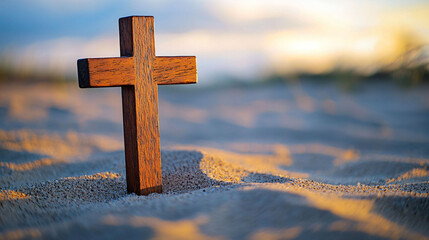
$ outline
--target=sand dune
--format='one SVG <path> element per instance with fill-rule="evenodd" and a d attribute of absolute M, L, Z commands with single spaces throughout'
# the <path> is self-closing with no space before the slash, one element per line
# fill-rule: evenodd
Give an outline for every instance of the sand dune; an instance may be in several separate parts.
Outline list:
<path fill-rule="evenodd" d="M 253 89 L 200 90 L 190 92 L 181 88 L 160 91 L 160 117 L 162 153 L 163 193 L 140 196 L 126 193 L 126 187 L 119 90 L 80 91 L 73 86 L 58 87 L 13 85 L 0 87 L 0 239 L 44 238 L 67 239 L 93 238 L 226 239 L 428 239 L 429 231 L 429 106 L 425 89 L 415 89 L 408 92 L 384 86 L 383 96 L 379 94 L 380 85 L 374 85 L 359 94 L 348 95 L 338 91 L 335 87 L 310 85 Z M 389 103 L 377 101 L 389 97 Z"/>

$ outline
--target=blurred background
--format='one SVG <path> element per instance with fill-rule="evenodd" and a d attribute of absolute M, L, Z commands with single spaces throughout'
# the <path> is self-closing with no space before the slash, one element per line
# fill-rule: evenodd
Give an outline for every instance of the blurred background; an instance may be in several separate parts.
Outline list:
<path fill-rule="evenodd" d="M 56 1 L 52 0 L 27 1 L 23 0 L 16 1 L 6 0 L 0 3 L 0 76 L 2 82 L 10 79 L 72 81 L 76 79 L 76 58 L 119 56 L 118 18 L 131 15 L 149 15 L 155 17 L 156 54 L 160 56 L 177 55 L 197 55 L 198 61 L 199 86 L 236 83 L 247 83 L 293 80 L 304 78 L 340 79 L 350 85 L 368 79 L 385 79 L 394 80 L 404 85 L 415 85 L 428 80 L 429 4 L 423 0 L 342 1 L 326 0 L 283 1 L 273 0 L 262 1 L 248 0 L 231 1 L 221 0 L 197 1 L 192 0 L 178 1 L 163 0 L 155 1 L 128 0 L 124 1 L 100 0 L 89 1 L 75 0 Z"/>
<path fill-rule="evenodd" d="M 199 84 L 178 86 L 159 86 L 160 129 L 162 149 L 178 145 L 188 145 L 221 149 L 252 154 L 291 155 L 293 162 L 281 169 L 290 175 L 301 174 L 323 181 L 348 183 L 381 182 L 417 168 L 425 168 L 429 153 L 429 88 L 428 84 L 429 42 L 429 2 L 416 0 L 348 1 L 287 1 L 265 0 L 154 1 L 66 0 L 15 1 L 3 0 L 0 4 L 0 119 L 0 147 L 9 151 L 48 152 L 57 148 L 57 137 L 63 139 L 65 149 L 74 157 L 80 149 L 73 144 L 87 141 L 78 139 L 99 138 L 106 144 L 85 150 L 89 154 L 123 150 L 123 138 L 120 88 L 78 89 L 76 62 L 78 58 L 111 57 L 119 56 L 118 18 L 131 15 L 151 15 L 155 17 L 155 33 L 156 55 L 161 56 L 189 55 L 197 57 Z M 343 164 L 334 159 L 344 155 L 347 161 Z M 426 159 L 424 165 L 419 165 L 420 159 Z M 350 181 L 350 174 L 357 177 Z"/>

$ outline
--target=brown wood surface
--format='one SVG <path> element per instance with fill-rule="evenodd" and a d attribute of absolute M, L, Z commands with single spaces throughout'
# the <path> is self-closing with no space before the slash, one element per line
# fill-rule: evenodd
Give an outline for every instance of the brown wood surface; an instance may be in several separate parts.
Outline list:
<path fill-rule="evenodd" d="M 122 91 L 123 118 L 126 167 L 127 188 L 128 192 L 133 192 L 139 195 L 145 195 L 155 192 L 162 192 L 162 185 L 161 162 L 159 135 L 158 104 L 158 84 L 184 84 L 197 82 L 196 57 L 156 57 L 154 47 L 154 17 L 139 17 L 134 16 L 119 19 L 121 58 L 91 58 L 78 60 L 78 68 L 79 86 L 83 88 L 121 86 Z"/>
<path fill-rule="evenodd" d="M 148 194 L 152 192 L 162 192 L 161 162 L 159 136 L 158 105 L 157 84 L 152 80 L 153 62 L 155 57 L 154 42 L 154 22 L 153 17 L 138 18 L 137 16 L 119 19 L 120 32 L 121 56 L 133 56 L 135 68 L 135 82 L 134 89 L 127 86 L 123 87 L 123 106 L 124 136 L 132 136 L 132 138 L 127 137 L 130 142 L 125 142 L 127 186 L 129 192 L 138 192 L 138 194 Z"/>
<path fill-rule="evenodd" d="M 188 84 L 197 82 L 197 78 L 196 57 L 192 56 L 188 57 L 156 57 L 154 63 L 154 81 L 160 85 L 177 84 Z"/>
<path fill-rule="evenodd" d="M 110 87 L 126 85 L 134 85 L 135 81 L 135 74 L 134 59 L 130 57 L 124 57 L 122 58 L 98 58 L 84 59 L 78 60 L 78 71 L 84 73 L 79 78 L 80 87 Z M 79 65 L 80 60 L 82 63 Z"/>
<path fill-rule="evenodd" d="M 82 59 L 78 60 L 79 78 L 80 87 L 84 88 L 93 87 L 110 87 L 128 85 L 135 85 L 135 59 L 132 57 L 122 57 L 120 58 L 100 58 Z M 177 57 L 155 57 L 153 64 L 153 79 L 158 85 L 181 84 L 197 83 L 196 59 L 195 56 L 181 56 Z"/>

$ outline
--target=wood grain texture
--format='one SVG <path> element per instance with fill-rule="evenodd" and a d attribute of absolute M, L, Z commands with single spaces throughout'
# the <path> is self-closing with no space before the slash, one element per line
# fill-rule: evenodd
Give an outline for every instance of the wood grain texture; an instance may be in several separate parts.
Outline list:
<path fill-rule="evenodd" d="M 131 57 L 124 57 L 122 58 L 98 58 L 82 59 L 78 60 L 78 72 L 83 74 L 79 74 L 79 85 L 81 88 L 98 87 L 110 87 L 128 85 L 134 85 L 135 81 L 135 70 L 134 59 Z"/>
<path fill-rule="evenodd" d="M 123 121 L 126 167 L 127 191 L 145 195 L 155 192 L 162 192 L 161 156 L 160 151 L 158 109 L 158 84 L 184 84 L 197 82 L 196 57 L 155 57 L 154 42 L 154 17 L 142 17 L 132 16 L 119 19 L 120 40 L 121 58 L 96 58 L 80 59 L 77 63 L 78 67 L 79 87 L 84 88 L 121 86 L 122 90 Z"/>
<path fill-rule="evenodd" d="M 154 63 L 154 80 L 157 84 L 161 85 L 176 84 L 184 84 L 197 83 L 197 78 L 196 57 L 192 56 L 184 56 L 180 57 L 156 57 Z"/>
<path fill-rule="evenodd" d="M 98 58 L 82 59 L 78 60 L 79 84 L 80 88 L 111 87 L 135 84 L 135 60 L 131 57 L 122 57 L 120 58 Z M 192 56 L 177 57 L 155 57 L 153 64 L 153 80 L 159 85 L 182 84 L 186 84 L 197 83 L 196 57 Z"/>
<path fill-rule="evenodd" d="M 129 139 L 133 142 L 130 146 L 125 142 L 127 185 L 128 191 L 146 195 L 154 191 L 158 192 L 162 192 L 161 160 L 160 152 L 158 110 L 158 105 L 157 84 L 152 80 L 153 65 L 153 61 L 155 57 L 154 44 L 154 24 L 153 17 L 129 17 L 120 19 L 119 23 L 120 27 L 121 45 L 121 56 L 133 56 L 135 68 L 135 82 L 134 91 L 130 90 L 126 87 L 122 92 L 123 96 L 124 122 L 124 135 L 134 135 L 136 139 Z M 137 155 L 134 146 L 135 142 L 137 147 Z M 127 114 L 131 113 L 134 117 L 129 117 Z"/>

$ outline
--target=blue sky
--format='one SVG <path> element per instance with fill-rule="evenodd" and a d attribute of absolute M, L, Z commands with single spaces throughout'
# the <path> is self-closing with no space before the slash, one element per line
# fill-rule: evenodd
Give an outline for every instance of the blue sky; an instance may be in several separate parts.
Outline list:
<path fill-rule="evenodd" d="M 8 44 L 25 43 L 53 38 L 66 37 L 72 36 L 77 37 L 95 37 L 102 34 L 117 33 L 117 24 L 118 18 L 131 15 L 156 16 L 156 21 L 157 31 L 162 32 L 182 32 L 195 29 L 208 28 L 221 28 L 223 24 L 221 23 L 207 11 L 208 6 L 199 1 L 90 1 L 71 0 L 61 1 L 46 0 L 38 1 L 11 1 L 8 0 L 0 2 L 0 32 L 2 33 L 1 46 L 5 48 Z"/>
<path fill-rule="evenodd" d="M 181 1 L 162 0 L 158 1 L 142 1 L 132 0 L 122 1 L 100 0 L 95 1 L 75 0 L 54 1 L 56 0 L 22 1 L 2 0 L 0 4 L 0 56 L 14 66 L 69 72 L 75 72 L 75 62 L 76 58 L 114 56 L 119 55 L 117 18 L 132 15 L 150 15 L 155 17 L 155 27 L 156 49 L 158 55 L 196 55 L 198 59 L 199 76 L 208 81 L 224 76 L 232 76 L 250 78 L 263 75 L 269 72 L 285 72 L 302 71 L 319 72 L 328 71 L 341 61 L 347 66 L 369 72 L 386 63 L 397 55 L 401 44 L 398 39 L 405 33 L 417 36 L 420 42 L 427 43 L 429 38 L 429 4 L 425 1 L 370 1 L 366 0 L 356 1 L 313 0 L 293 1 L 218 0 L 196 1 L 191 0 Z"/>

